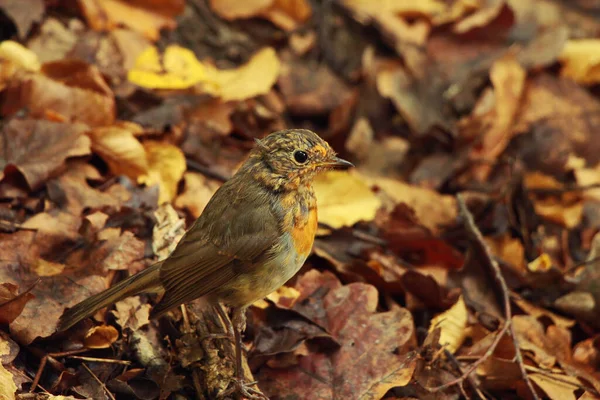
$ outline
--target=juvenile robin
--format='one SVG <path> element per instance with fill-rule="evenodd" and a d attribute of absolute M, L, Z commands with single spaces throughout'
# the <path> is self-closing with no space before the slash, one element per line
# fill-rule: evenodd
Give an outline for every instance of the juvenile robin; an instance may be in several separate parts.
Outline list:
<path fill-rule="evenodd" d="M 164 293 L 161 299 L 152 310 L 150 316 L 155 318 L 184 303 L 203 297 L 212 305 L 225 304 L 233 309 L 232 321 L 236 347 L 236 377 L 234 389 L 249 398 L 257 397 L 259 393 L 243 381 L 241 332 L 245 329 L 245 311 L 248 306 L 279 288 L 299 270 L 311 251 L 317 227 L 317 204 L 312 184 L 314 176 L 323 170 L 352 167 L 351 163 L 339 158 L 326 141 L 310 130 L 293 129 L 276 132 L 256 141 L 256 145 L 236 174 L 216 191 L 200 216 L 186 233 L 169 257 L 68 309 L 60 318 L 58 331 L 65 330 L 101 309 L 126 297 L 146 292 Z"/>

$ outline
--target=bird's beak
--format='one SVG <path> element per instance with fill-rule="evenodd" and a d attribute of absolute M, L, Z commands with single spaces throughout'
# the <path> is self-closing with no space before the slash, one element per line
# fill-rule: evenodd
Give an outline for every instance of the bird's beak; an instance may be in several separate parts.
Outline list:
<path fill-rule="evenodd" d="M 337 169 L 346 169 L 354 167 L 354 165 L 350 162 L 345 160 L 338 157 L 334 157 L 331 161 L 326 163 L 326 166 Z"/>

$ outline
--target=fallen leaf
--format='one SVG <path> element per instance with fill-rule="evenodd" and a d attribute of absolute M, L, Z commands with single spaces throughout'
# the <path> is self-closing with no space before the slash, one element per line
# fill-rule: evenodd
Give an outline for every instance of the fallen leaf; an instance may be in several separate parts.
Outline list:
<path fill-rule="evenodd" d="M 346 83 L 341 79 L 325 64 L 312 61 L 306 61 L 300 58 L 294 58 L 285 54 L 284 61 L 278 81 L 278 85 L 289 111 L 295 115 L 325 115 L 351 98 L 352 92 Z"/>
<path fill-rule="evenodd" d="M 528 375 L 530 380 L 540 387 L 548 396 L 552 400 L 576 400 L 577 398 L 574 392 L 580 388 L 581 386 L 579 379 L 567 375 L 555 373 L 549 373 L 529 373 Z"/>
<path fill-rule="evenodd" d="M 154 213 L 156 220 L 153 230 L 152 250 L 159 260 L 163 260 L 169 256 L 175 248 L 182 237 L 185 233 L 185 219 L 179 217 L 179 216 L 175 210 L 168 202 L 160 206 Z"/>
<path fill-rule="evenodd" d="M 319 217 L 319 221 L 328 225 L 334 228 L 339 228 L 345 226 L 351 226 L 360 221 L 369 221 L 373 219 L 377 211 L 381 205 L 381 201 L 371 190 L 364 180 L 357 173 L 338 171 L 329 171 L 318 176 L 314 182 L 314 187 L 318 204 Z"/>
<path fill-rule="evenodd" d="M 451 353 L 455 353 L 459 349 L 466 337 L 466 332 L 468 316 L 468 312 L 462 296 L 461 296 L 455 304 L 446 311 L 432 318 L 429 329 L 430 334 L 434 329 L 438 328 L 441 330 L 440 335 L 439 344 L 448 349 Z"/>
<path fill-rule="evenodd" d="M 542 369 L 549 369 L 555 366 L 557 358 L 553 353 L 554 349 L 549 345 L 543 325 L 535 318 L 531 316 L 517 315 L 512 318 L 513 329 L 518 343 L 521 350 L 532 353 L 535 361 Z"/>
<path fill-rule="evenodd" d="M 91 328 L 86 334 L 84 338 L 84 344 L 87 348 L 94 349 L 100 349 L 109 347 L 118 339 L 119 335 L 118 331 L 112 326 L 102 325 Z"/>
<path fill-rule="evenodd" d="M 600 82 L 600 58 L 599 54 L 600 48 L 600 39 L 572 39 L 567 41 L 559 58 L 563 66 L 561 70 L 561 76 L 572 79 L 576 82 L 587 85 L 594 84 Z"/>
<path fill-rule="evenodd" d="M 302 314 L 325 327 L 330 334 L 340 342 L 341 348 L 332 354 L 314 353 L 298 358 L 298 365 L 283 369 L 263 367 L 257 377 L 261 384 L 261 388 L 268 395 L 293 396 L 299 399 L 317 398 L 321 399 L 356 398 L 381 398 L 393 387 L 406 385 L 411 379 L 415 366 L 414 359 L 407 353 L 414 342 L 414 328 L 410 312 L 402 308 L 398 308 L 382 313 L 376 313 L 378 293 L 374 287 L 361 283 L 355 283 L 344 286 L 332 282 L 335 288 L 328 290 L 324 285 L 319 289 L 313 285 L 322 285 L 319 271 L 303 277 L 296 287 L 302 294 L 299 300 L 309 307 L 304 307 Z"/>
<path fill-rule="evenodd" d="M 56 18 L 50 17 L 45 19 L 39 28 L 39 33 L 28 41 L 27 47 L 36 54 L 40 62 L 47 62 L 60 60 L 64 59 L 77 42 L 78 38 L 77 34 L 83 30 L 83 23 L 72 23 L 66 26 Z"/>
<path fill-rule="evenodd" d="M 414 211 L 417 218 L 422 225 L 426 227 L 435 234 L 445 225 L 452 225 L 456 222 L 457 214 L 457 210 L 456 199 L 452 196 L 446 195 L 442 195 L 433 190 L 406 183 L 395 179 L 391 179 L 383 177 L 377 177 L 375 178 L 367 178 L 369 183 L 381 190 L 392 199 L 393 205 L 404 204 L 408 206 Z"/>
<path fill-rule="evenodd" d="M 86 127 L 80 124 L 70 124 L 58 123 L 40 120 L 21 120 L 13 119 L 4 125 L 1 133 L 3 138 L 0 148 L 0 168 L 4 173 L 0 174 L 0 178 L 18 171 L 23 175 L 30 189 L 35 190 L 41 187 L 49 177 L 63 167 L 66 158 L 90 154 L 90 141 L 84 134 Z"/>
<path fill-rule="evenodd" d="M 524 91 L 526 73 L 513 54 L 509 54 L 495 61 L 490 70 L 490 79 L 494 88 L 495 106 L 492 112 L 485 115 L 479 123 L 486 127 L 481 134 L 481 144 L 474 149 L 472 157 L 495 160 L 506 148 L 514 132 L 510 129 L 520 105 L 520 100 Z M 475 172 L 478 179 L 484 182 L 491 170 L 491 166 L 487 164 L 479 164 Z"/>
<path fill-rule="evenodd" d="M 104 207 L 115 208 L 119 206 L 120 202 L 118 198 L 109 193 L 103 192 L 90 186 L 88 180 L 98 180 L 102 178 L 97 170 L 91 165 L 80 160 L 67 161 L 67 171 L 55 179 L 48 181 L 47 185 L 48 195 L 49 199 L 57 206 L 61 209 L 77 216 L 81 215 L 83 210 L 87 209 L 90 210 L 99 209 Z"/>
<path fill-rule="evenodd" d="M 563 317 L 543 308 L 537 306 L 527 301 L 519 296 L 515 294 L 511 294 L 511 300 L 521 309 L 528 314 L 536 318 L 545 317 L 550 318 L 553 323 L 560 327 L 564 328 L 568 328 L 572 327 L 575 323 L 575 321 L 571 319 Z"/>
<path fill-rule="evenodd" d="M 452 121 L 444 107 L 440 78 L 427 76 L 421 77 L 415 76 L 405 67 L 399 65 L 392 69 L 384 69 L 377 74 L 376 82 L 379 93 L 385 98 L 389 98 L 414 133 L 421 134 L 427 133 L 433 128 L 439 127 L 447 129 Z M 432 73 L 433 69 L 424 69 L 425 73 Z"/>
<path fill-rule="evenodd" d="M 112 312 L 115 316 L 119 325 L 123 329 L 129 328 L 134 332 L 149 323 L 150 304 L 141 304 L 139 296 L 133 296 L 135 297 L 130 297 L 115 303 L 115 308 Z"/>
<path fill-rule="evenodd" d="M 16 398 L 15 395 L 17 388 L 16 384 L 14 383 L 13 376 L 1 363 L 0 366 L 0 400 L 13 400 Z"/>
<path fill-rule="evenodd" d="M 186 209 L 190 213 L 193 218 L 198 218 L 213 195 L 222 183 L 209 178 L 202 174 L 194 172 L 186 172 L 184 175 L 184 187 L 183 191 L 175 200 L 175 207 Z"/>
<path fill-rule="evenodd" d="M 47 67 L 49 73 L 54 74 L 54 78 L 40 73 L 21 73 L 8 84 L 6 91 L 6 98 L 2 105 L 2 114 L 6 116 L 14 114 L 23 108 L 27 108 L 31 117 L 43 119 L 52 114 L 58 121 L 80 122 L 93 126 L 111 125 L 115 118 L 115 99 L 104 82 L 101 90 L 98 82 L 103 80 L 102 75 L 95 66 L 91 66 L 81 61 L 67 61 L 51 66 L 44 64 L 42 70 Z"/>
<path fill-rule="evenodd" d="M 25 291 L 19 294 L 17 285 L 8 283 L 4 283 L 0 285 L 0 323 L 4 324 L 8 324 L 18 317 L 28 301 L 30 301 L 34 296 L 29 291 Z"/>
<path fill-rule="evenodd" d="M 386 17 L 384 15 L 409 16 L 426 16 L 431 17 L 444 11 L 447 6 L 442 1 L 434 0 L 426 0 L 418 2 L 414 2 L 409 0 L 400 0 L 386 1 L 379 3 L 374 3 L 367 0 L 343 0 L 342 4 L 353 12 L 360 21 L 368 17 L 377 19 Z"/>
<path fill-rule="evenodd" d="M 242 2 L 238 2 L 230 0 L 211 0 L 210 3 L 212 10 L 221 17 L 227 20 L 232 20 L 244 18 L 261 17 L 265 18 L 269 20 L 279 27 L 288 31 L 296 29 L 299 24 L 306 22 L 311 15 L 311 10 L 310 6 L 306 0 L 253 0 Z"/>
<path fill-rule="evenodd" d="M 433 232 L 422 224 L 416 216 L 415 211 L 405 203 L 399 203 L 380 224 L 383 230 L 382 235 L 387 242 L 387 247 L 403 259 L 413 264 L 430 266 L 434 265 L 441 266 L 453 270 L 461 268 L 464 262 L 464 257 L 445 241 L 440 238 Z"/>
<path fill-rule="evenodd" d="M 171 144 L 154 141 L 147 141 L 143 143 L 148 163 L 148 174 L 138 177 L 138 182 L 151 186 L 157 184 L 159 185 L 159 204 L 166 202 L 170 202 L 176 197 L 178 184 L 182 178 L 186 168 L 186 161 L 183 152 L 177 147 Z"/>
<path fill-rule="evenodd" d="M 45 12 L 45 5 L 44 0 L 32 0 L 25 2 L 18 0 L 0 0 L 0 8 L 14 23 L 17 28 L 18 34 L 21 39 L 24 39 L 30 30 L 33 24 L 41 20 Z"/>
<path fill-rule="evenodd" d="M 218 97 L 224 101 L 237 100 L 242 100 L 267 93 L 275 83 L 279 74 L 280 62 L 274 49 L 269 47 L 264 48 L 255 54 L 247 63 L 236 69 L 226 70 L 219 70 L 210 64 L 198 61 L 192 51 L 178 46 L 172 45 L 165 50 L 164 56 L 160 57 L 156 48 L 152 47 L 142 53 L 137 59 L 135 68 L 129 71 L 128 76 L 129 81 L 139 86 L 154 89 L 185 89 L 199 85 L 202 91 Z"/>
<path fill-rule="evenodd" d="M 30 50 L 18 43 L 13 41 L 2 41 L 0 44 L 0 59 L 11 61 L 15 66 L 21 69 L 32 72 L 40 71 L 41 65 L 36 54 Z"/>
<path fill-rule="evenodd" d="M 91 139 L 92 146 L 92 150 L 100 156 L 107 164 L 114 175 L 125 175 L 134 180 L 147 173 L 149 168 L 146 152 L 143 146 L 134 135 L 134 130 L 129 126 L 107 126 L 93 129 L 87 133 Z"/>
<path fill-rule="evenodd" d="M 159 39 L 161 29 L 167 29 L 171 30 L 176 27 L 176 23 L 173 17 L 183 10 L 183 5 L 178 1 L 169 1 L 164 3 L 176 4 L 172 12 L 163 14 L 155 11 L 149 7 L 143 7 L 144 3 L 138 4 L 132 4 L 132 2 L 117 0 L 78 0 L 78 3 L 88 23 L 92 29 L 100 31 L 109 31 L 119 27 L 124 26 L 143 34 L 149 39 L 155 41 Z"/>

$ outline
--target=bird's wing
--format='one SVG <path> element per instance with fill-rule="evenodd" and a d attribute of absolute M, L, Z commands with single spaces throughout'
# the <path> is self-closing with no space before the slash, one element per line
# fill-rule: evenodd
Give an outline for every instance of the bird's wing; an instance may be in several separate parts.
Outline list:
<path fill-rule="evenodd" d="M 216 193 L 207 206 L 200 218 L 186 234 L 173 252 L 164 262 L 160 272 L 160 279 L 166 293 L 152 311 L 153 318 L 176 306 L 208 294 L 242 273 L 251 269 L 253 264 L 260 260 L 276 243 L 281 234 L 277 220 L 273 214 L 264 193 L 257 192 L 243 197 L 232 191 L 224 188 Z"/>

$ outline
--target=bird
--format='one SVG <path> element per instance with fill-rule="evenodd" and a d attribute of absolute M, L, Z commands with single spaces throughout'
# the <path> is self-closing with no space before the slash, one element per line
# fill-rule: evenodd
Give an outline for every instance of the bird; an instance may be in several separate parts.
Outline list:
<path fill-rule="evenodd" d="M 246 327 L 245 314 L 247 307 L 281 287 L 298 272 L 311 252 L 318 224 L 317 205 L 313 183 L 315 177 L 326 170 L 351 168 L 354 164 L 339 157 L 329 144 L 316 133 L 306 129 L 289 129 L 275 132 L 255 141 L 255 145 L 235 174 L 214 193 L 201 214 L 186 232 L 168 257 L 67 309 L 59 319 L 57 331 L 65 331 L 98 311 L 127 297 L 144 293 L 158 293 L 163 295 L 150 312 L 150 318 L 158 318 L 175 307 L 201 297 L 221 311 L 220 305 L 225 305 L 233 311 L 230 325 L 235 341 L 235 370 L 234 389 L 247 398 L 265 397 L 245 381 L 242 366 L 242 333 Z"/>

